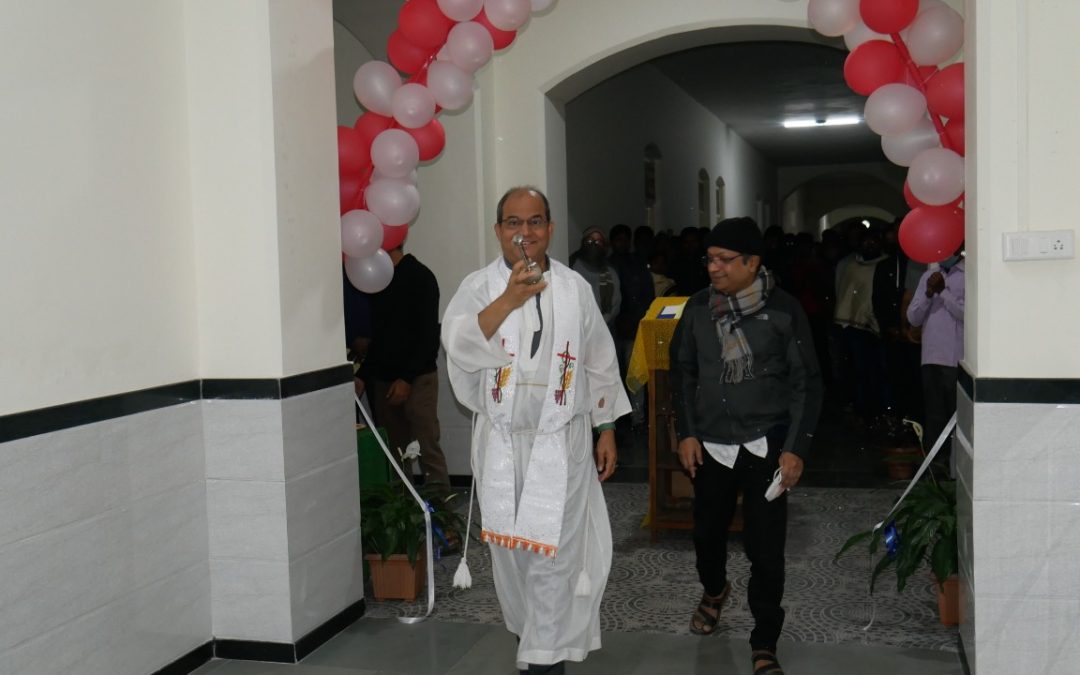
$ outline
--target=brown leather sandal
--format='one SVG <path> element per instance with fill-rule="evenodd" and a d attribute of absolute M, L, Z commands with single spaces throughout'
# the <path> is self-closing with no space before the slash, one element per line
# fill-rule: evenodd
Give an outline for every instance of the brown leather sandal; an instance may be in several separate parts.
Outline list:
<path fill-rule="evenodd" d="M 774 651 L 765 649 L 753 650 L 751 656 L 754 675 L 785 675 L 777 659 Z"/>
<path fill-rule="evenodd" d="M 717 596 L 713 596 L 703 593 L 702 597 L 691 618 L 690 627 L 691 632 L 698 635 L 709 635 L 714 632 L 719 619 L 721 608 L 731 591 L 731 583 L 727 582 L 722 592 Z M 711 614 L 706 610 L 715 610 L 715 615 Z"/>

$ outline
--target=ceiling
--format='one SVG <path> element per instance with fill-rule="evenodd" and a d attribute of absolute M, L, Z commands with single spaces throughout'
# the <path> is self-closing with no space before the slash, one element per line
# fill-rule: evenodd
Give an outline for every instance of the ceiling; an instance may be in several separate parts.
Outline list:
<path fill-rule="evenodd" d="M 738 133 L 777 166 L 884 161 L 879 137 L 862 123 L 850 126 L 785 129 L 780 122 L 791 117 L 823 119 L 840 113 L 861 116 L 865 99 L 847 88 L 843 78 L 843 64 L 847 54 L 838 39 L 835 47 L 820 42 L 829 42 L 807 29 L 784 29 L 797 40 L 734 41 L 729 28 L 726 42 L 701 46 L 702 33 L 676 36 L 654 50 L 664 54 L 648 61 Z M 384 59 L 386 39 L 396 26 L 397 14 L 403 0 L 333 0 L 335 20 L 348 30 L 378 58 Z"/>

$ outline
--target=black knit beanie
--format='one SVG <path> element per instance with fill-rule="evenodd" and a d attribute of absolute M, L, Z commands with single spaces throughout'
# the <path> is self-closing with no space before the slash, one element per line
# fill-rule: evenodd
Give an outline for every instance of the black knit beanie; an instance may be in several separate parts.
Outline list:
<path fill-rule="evenodd" d="M 705 247 L 718 247 L 746 255 L 762 255 L 764 247 L 762 233 L 753 219 L 748 217 L 736 217 L 722 220 L 713 228 L 705 238 Z"/>

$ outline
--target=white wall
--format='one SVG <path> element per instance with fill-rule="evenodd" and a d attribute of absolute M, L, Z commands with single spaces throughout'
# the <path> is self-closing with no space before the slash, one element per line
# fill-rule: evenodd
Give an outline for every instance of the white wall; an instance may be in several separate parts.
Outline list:
<path fill-rule="evenodd" d="M 573 250 L 585 228 L 596 226 L 606 230 L 619 221 L 633 228 L 645 222 L 644 176 L 644 147 L 653 142 L 663 154 L 658 177 L 659 208 L 656 221 L 656 230 L 671 228 L 677 233 L 684 227 L 698 225 L 698 171 L 704 167 L 710 176 L 709 222 L 715 222 L 714 186 L 717 176 L 724 176 L 727 214 L 755 216 L 755 199 L 775 200 L 775 169 L 757 151 L 656 68 L 647 63 L 620 74 L 587 91 L 566 105 L 566 171 L 569 187 L 569 242 Z"/>
<path fill-rule="evenodd" d="M 1071 217 L 1075 210 L 1075 164 L 1080 135 L 1074 112 L 1080 108 L 1080 88 L 1063 85 L 1080 66 L 1080 55 L 1075 46 L 1075 28 L 1080 20 L 1080 4 L 1060 2 L 1032 4 L 1008 0 L 990 7 L 968 1 L 968 45 L 977 39 L 978 47 L 966 63 L 968 112 L 966 131 L 968 146 L 978 150 L 967 158 L 967 245 L 969 253 L 967 313 L 966 360 L 978 377 L 1080 377 L 1080 358 L 1075 337 L 1080 330 L 1080 314 L 1071 310 L 1080 291 L 1080 262 L 1076 260 L 1045 262 L 1003 262 L 1001 238 L 1004 232 L 1027 230 L 1078 229 Z M 1033 332 L 1033 327 L 1054 328 Z"/>
<path fill-rule="evenodd" d="M 0 316 L 6 317 L 0 339 L 0 415 L 195 378 L 198 355 L 194 251 L 191 228 L 183 3 L 178 0 L 148 3 L 116 0 L 103 3 L 18 3 L 5 7 L 0 36 L 7 58 L 0 59 L 0 82 L 4 82 L 4 103 L 0 108 L 0 202 L 5 208 L 0 229 L 0 267 L 5 282 L 0 287 Z"/>

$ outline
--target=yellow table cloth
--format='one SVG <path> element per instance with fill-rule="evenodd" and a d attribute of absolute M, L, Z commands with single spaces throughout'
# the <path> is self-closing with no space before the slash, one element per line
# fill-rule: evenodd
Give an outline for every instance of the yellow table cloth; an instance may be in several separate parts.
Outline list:
<path fill-rule="evenodd" d="M 644 318 L 640 321 L 629 363 L 625 383 L 631 393 L 636 393 L 648 382 L 650 370 L 669 370 L 669 352 L 671 339 L 688 297 L 665 296 L 654 300 L 650 306 Z"/>

